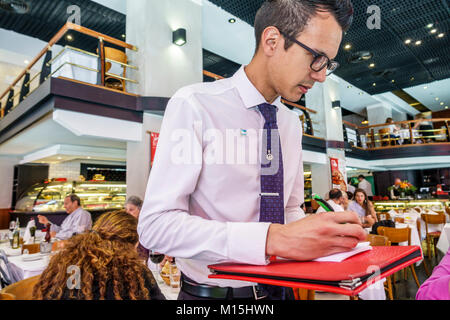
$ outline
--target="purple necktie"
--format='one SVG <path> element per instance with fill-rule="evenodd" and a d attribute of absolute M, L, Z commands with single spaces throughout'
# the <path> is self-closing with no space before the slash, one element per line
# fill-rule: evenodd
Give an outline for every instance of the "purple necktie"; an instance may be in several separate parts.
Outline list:
<path fill-rule="evenodd" d="M 276 118 L 276 107 L 267 103 L 263 103 L 257 107 L 265 119 L 262 147 L 261 170 L 261 185 L 260 208 L 260 222 L 268 222 L 284 224 L 284 211 L 283 188 L 283 170 L 281 146 Z"/>

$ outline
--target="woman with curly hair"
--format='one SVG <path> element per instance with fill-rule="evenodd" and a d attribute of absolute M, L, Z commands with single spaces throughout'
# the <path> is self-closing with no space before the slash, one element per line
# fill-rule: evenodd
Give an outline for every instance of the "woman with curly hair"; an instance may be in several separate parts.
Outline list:
<path fill-rule="evenodd" d="M 123 299 L 138 300 L 152 299 L 165 300 L 150 271 L 140 258 L 136 250 L 136 246 L 138 242 L 137 225 L 137 219 L 121 210 L 104 214 L 100 216 L 94 225 L 91 232 L 77 235 L 68 240 L 63 249 L 52 258 L 48 266 L 41 276 L 33 291 L 34 299 L 54 300 L 63 299 L 86 300 L 119 300 Z M 79 274 L 71 274 L 72 270 L 79 270 Z"/>

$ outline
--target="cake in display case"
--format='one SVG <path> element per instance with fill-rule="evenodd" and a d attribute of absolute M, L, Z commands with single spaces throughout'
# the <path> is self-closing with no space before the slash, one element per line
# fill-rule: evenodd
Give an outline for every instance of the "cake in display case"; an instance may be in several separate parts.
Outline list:
<path fill-rule="evenodd" d="M 65 211 L 64 206 L 64 198 L 69 194 L 73 193 L 79 196 L 81 201 L 81 205 L 86 211 L 108 210 L 123 209 L 126 199 L 126 183 L 122 181 L 117 182 L 111 181 L 53 181 L 51 182 L 36 184 L 32 186 L 22 194 L 15 207 L 15 212 L 58 212 Z"/>

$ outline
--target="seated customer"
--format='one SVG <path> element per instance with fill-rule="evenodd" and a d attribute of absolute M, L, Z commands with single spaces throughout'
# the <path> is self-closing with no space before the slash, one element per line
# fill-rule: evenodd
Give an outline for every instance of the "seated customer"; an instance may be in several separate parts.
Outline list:
<path fill-rule="evenodd" d="M 343 195 L 342 191 L 338 189 L 333 189 L 329 191 L 329 199 L 327 202 L 334 210 L 336 212 L 343 212 L 344 210 L 342 206 L 343 202 L 344 202 Z M 316 212 L 316 213 L 325 212 L 327 211 L 321 207 L 320 206 Z"/>
<path fill-rule="evenodd" d="M 122 210 L 103 214 L 98 218 L 91 232 L 74 236 L 70 239 L 62 250 L 52 257 L 48 266 L 43 272 L 33 290 L 33 298 L 47 300 L 96 300 L 100 299 L 115 300 L 129 299 L 134 300 L 141 300 L 152 299 L 161 300 L 165 299 L 146 265 L 141 261 L 135 248 L 138 241 L 137 226 L 137 219 Z M 79 270 L 79 275 L 70 273 L 74 268 Z"/>
<path fill-rule="evenodd" d="M 357 213 L 362 221 L 362 224 L 364 228 L 372 227 L 375 222 L 377 222 L 377 218 L 374 207 L 372 203 L 368 198 L 366 192 L 362 189 L 356 189 L 354 196 L 354 201 L 351 202 L 348 207 L 348 211 L 352 211 Z"/>
<path fill-rule="evenodd" d="M 450 300 L 450 249 L 445 256 L 438 265 L 434 269 L 431 276 L 421 285 L 416 295 L 416 300 Z"/>
<path fill-rule="evenodd" d="M 75 194 L 69 194 L 64 200 L 64 207 L 66 211 L 69 216 L 65 218 L 61 226 L 51 223 L 45 216 L 39 215 L 38 216 L 39 223 L 46 225 L 50 223 L 51 225 L 50 233 L 52 237 L 55 237 L 61 240 L 65 240 L 70 238 L 75 234 L 79 234 L 90 230 L 92 226 L 92 221 L 90 213 L 81 208 L 80 204 L 81 204 L 80 198 Z"/>

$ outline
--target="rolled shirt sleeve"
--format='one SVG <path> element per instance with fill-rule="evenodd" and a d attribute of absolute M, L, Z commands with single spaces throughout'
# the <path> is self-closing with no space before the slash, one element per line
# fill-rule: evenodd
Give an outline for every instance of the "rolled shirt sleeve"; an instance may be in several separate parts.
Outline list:
<path fill-rule="evenodd" d="M 59 239 L 64 240 L 68 239 L 74 235 L 88 231 L 92 228 L 92 221 L 90 213 L 86 211 L 81 208 L 79 208 L 67 217 L 63 222 L 61 226 L 54 225 L 53 223 L 51 226 L 51 231 L 55 231 L 56 233 L 55 237 Z"/>

